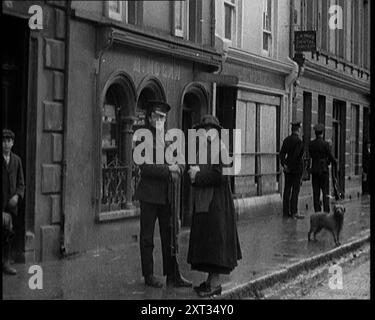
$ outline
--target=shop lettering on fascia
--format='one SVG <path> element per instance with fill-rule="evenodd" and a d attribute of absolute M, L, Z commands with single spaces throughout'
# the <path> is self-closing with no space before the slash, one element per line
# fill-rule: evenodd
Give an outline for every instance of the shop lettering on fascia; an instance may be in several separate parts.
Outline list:
<path fill-rule="evenodd" d="M 162 77 L 167 79 L 176 80 L 181 80 L 181 72 L 179 63 L 173 64 L 157 61 L 149 57 L 135 57 L 133 68 L 133 71 L 144 74 L 151 74 L 157 77 Z"/>

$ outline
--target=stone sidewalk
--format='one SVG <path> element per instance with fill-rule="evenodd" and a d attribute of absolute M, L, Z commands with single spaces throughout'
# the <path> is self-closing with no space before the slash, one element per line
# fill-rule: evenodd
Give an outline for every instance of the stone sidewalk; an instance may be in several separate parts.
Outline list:
<path fill-rule="evenodd" d="M 197 299 L 195 292 L 190 288 L 183 288 L 179 289 L 169 288 L 155 289 L 144 286 L 140 266 L 139 243 L 113 247 L 102 250 L 88 252 L 80 256 L 62 260 L 42 263 L 43 277 L 43 290 L 29 290 L 28 281 L 31 276 L 28 272 L 30 265 L 20 264 L 14 265 L 18 272 L 16 276 L 3 275 L 3 299 Z M 307 242 L 307 234 L 309 227 L 309 212 L 304 220 L 294 220 L 282 218 L 281 213 L 277 215 L 266 215 L 240 220 L 238 224 L 239 237 L 243 254 L 243 258 L 230 276 L 222 276 L 224 293 L 256 279 L 270 274 L 302 260 L 327 252 L 335 247 L 331 236 L 327 231 L 322 231 L 318 236 L 318 242 Z M 370 225 L 370 200 L 368 196 L 358 199 L 343 202 L 346 208 L 344 226 L 341 239 L 342 244 L 348 243 L 369 233 Z M 197 285 L 205 278 L 205 274 L 191 270 L 186 260 L 189 236 L 189 230 L 182 229 L 179 238 L 180 249 L 179 258 L 180 268 L 183 275 Z M 155 262 L 155 275 L 162 276 L 160 240 L 156 225 L 154 258 Z"/>

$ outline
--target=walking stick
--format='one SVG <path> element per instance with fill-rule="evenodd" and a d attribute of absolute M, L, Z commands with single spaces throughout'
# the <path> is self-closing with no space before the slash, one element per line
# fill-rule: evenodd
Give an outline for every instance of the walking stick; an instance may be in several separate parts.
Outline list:
<path fill-rule="evenodd" d="M 174 261 L 174 273 L 175 279 L 177 276 L 177 266 L 178 244 L 178 202 L 177 204 L 178 198 L 176 194 L 178 185 L 179 177 L 179 172 L 171 172 L 169 180 L 169 195 L 171 214 L 170 221 L 171 237 L 170 241 L 171 245 L 170 248 L 171 252 L 171 256 Z"/>
<path fill-rule="evenodd" d="M 332 182 L 333 186 L 334 196 L 336 201 L 342 199 L 343 199 L 343 195 L 339 190 L 339 188 L 337 178 L 337 168 L 335 164 L 332 164 L 331 169 Z"/>

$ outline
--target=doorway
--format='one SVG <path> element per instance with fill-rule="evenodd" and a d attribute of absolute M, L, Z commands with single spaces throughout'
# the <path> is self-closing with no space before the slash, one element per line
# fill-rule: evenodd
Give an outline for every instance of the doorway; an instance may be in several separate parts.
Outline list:
<path fill-rule="evenodd" d="M 369 185 L 369 173 L 371 154 L 370 127 L 370 115 L 369 108 L 364 106 L 363 111 L 363 131 L 362 154 L 362 164 L 363 172 L 365 176 L 365 179 L 362 179 L 362 190 L 363 194 L 366 194 L 370 192 Z"/>
<path fill-rule="evenodd" d="M 346 124 L 346 103 L 343 101 L 333 100 L 333 107 L 332 130 L 332 143 L 334 155 L 338 162 L 337 176 L 339 191 L 345 194 L 345 156 Z"/>
<path fill-rule="evenodd" d="M 11 130 L 15 133 L 15 140 L 12 152 L 21 157 L 25 182 L 27 186 L 26 176 L 26 164 L 27 154 L 26 150 L 27 124 L 27 108 L 28 86 L 28 51 L 30 35 L 27 20 L 4 15 L 2 19 L 3 27 L 13 32 L 4 32 L 2 55 L 2 128 L 7 128 Z M 14 219 L 13 224 L 15 231 L 15 236 L 12 245 L 12 253 L 13 259 L 17 262 L 24 262 L 25 232 L 25 207 L 26 199 L 20 202 L 18 209 L 18 216 Z M 27 187 L 26 189 L 25 198 L 27 193 Z"/>

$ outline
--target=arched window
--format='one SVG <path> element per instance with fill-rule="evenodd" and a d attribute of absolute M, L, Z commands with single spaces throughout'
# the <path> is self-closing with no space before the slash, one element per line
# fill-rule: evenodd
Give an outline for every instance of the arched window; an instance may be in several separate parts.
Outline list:
<path fill-rule="evenodd" d="M 121 80 L 114 80 L 105 93 L 101 111 L 101 188 L 100 211 L 101 213 L 117 211 L 133 208 L 132 202 L 134 193 L 133 164 L 132 153 L 132 139 L 133 133 L 132 128 L 134 120 L 134 110 L 135 98 L 134 91 L 131 90 L 131 85 Z"/>

